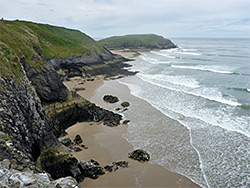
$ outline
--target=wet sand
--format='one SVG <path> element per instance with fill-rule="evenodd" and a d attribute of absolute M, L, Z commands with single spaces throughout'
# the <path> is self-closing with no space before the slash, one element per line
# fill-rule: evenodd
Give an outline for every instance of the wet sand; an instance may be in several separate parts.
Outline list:
<path fill-rule="evenodd" d="M 137 162 L 128 158 L 128 153 L 133 151 L 133 146 L 122 137 L 122 134 L 126 133 L 128 125 L 121 124 L 120 126 L 111 128 L 102 124 L 86 122 L 84 123 L 78 123 L 66 130 L 68 134 L 66 137 L 74 138 L 76 134 L 80 134 L 83 139 L 83 144 L 89 148 L 79 152 L 73 152 L 73 155 L 79 160 L 87 161 L 93 159 L 99 162 L 101 166 L 110 165 L 114 162 L 125 160 L 129 162 L 129 168 L 121 168 L 115 172 L 109 173 L 99 177 L 96 181 L 86 177 L 83 182 L 78 185 L 81 187 L 200 187 L 185 177 L 179 174 L 173 173 L 158 165 L 154 164 Z M 99 96 L 96 89 L 103 84 L 102 78 L 95 79 L 95 81 L 86 81 L 83 85 L 81 78 L 72 78 L 71 81 L 64 83 L 70 89 L 80 86 L 86 89 L 82 91 L 77 91 L 80 95 L 100 106 L 107 109 L 114 109 L 119 104 L 108 104 L 102 101 L 103 96 Z M 130 95 L 128 88 L 120 84 L 117 85 L 120 95 L 126 96 Z"/>

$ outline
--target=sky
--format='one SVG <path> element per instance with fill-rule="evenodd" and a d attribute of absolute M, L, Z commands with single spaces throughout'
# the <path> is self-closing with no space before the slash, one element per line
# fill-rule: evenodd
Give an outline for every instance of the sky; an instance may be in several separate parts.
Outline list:
<path fill-rule="evenodd" d="M 87 34 L 96 39 L 119 35 L 132 34 L 140 34 L 153 33 L 161 35 L 167 38 L 193 37 L 202 38 L 250 38 L 250 0 L 0 0 L 0 17 L 9 20 L 25 20 L 70 28 L 77 29 Z"/>

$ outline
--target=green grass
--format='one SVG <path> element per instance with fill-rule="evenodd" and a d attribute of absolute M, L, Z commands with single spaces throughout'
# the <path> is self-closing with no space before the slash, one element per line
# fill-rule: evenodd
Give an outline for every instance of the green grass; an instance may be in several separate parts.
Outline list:
<path fill-rule="evenodd" d="M 0 76 L 6 76 L 13 75 L 20 76 L 21 65 L 19 63 L 21 57 L 24 56 L 31 67 L 34 67 L 37 71 L 41 71 L 45 62 L 44 57 L 49 58 L 56 56 L 63 58 L 69 57 L 69 53 L 72 56 L 77 56 L 84 55 L 92 53 L 96 54 L 104 52 L 101 45 L 85 34 L 77 30 L 68 29 L 60 27 L 23 21 L 12 21 L 0 20 Z M 42 49 L 42 57 L 38 53 L 37 48 Z"/>
<path fill-rule="evenodd" d="M 136 45 L 152 45 L 163 44 L 166 42 L 164 38 L 160 36 L 152 34 L 146 34 L 142 35 L 134 35 L 116 36 L 104 39 L 99 41 L 99 43 L 105 46 L 114 45 L 124 45 L 124 44 L 133 46 Z"/>

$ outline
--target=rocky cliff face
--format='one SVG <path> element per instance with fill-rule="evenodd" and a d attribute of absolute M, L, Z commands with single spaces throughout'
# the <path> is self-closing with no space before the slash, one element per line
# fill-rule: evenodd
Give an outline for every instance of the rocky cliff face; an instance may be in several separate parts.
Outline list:
<path fill-rule="evenodd" d="M 7 44 L 8 41 L 4 41 L 0 37 L 0 125 L 0 161 L 4 159 L 9 159 L 11 164 L 7 170 L 3 169 L 4 171 L 14 173 L 11 169 L 17 170 L 21 172 L 26 169 L 32 170 L 34 172 L 40 172 L 44 170 L 50 174 L 52 178 L 57 179 L 62 177 L 73 176 L 77 181 L 81 181 L 85 178 L 80 169 L 78 161 L 58 142 L 57 137 L 61 135 L 65 129 L 79 121 L 103 121 L 108 125 L 117 126 L 121 120 L 121 116 L 102 109 L 81 98 L 75 94 L 71 95 L 61 81 L 73 76 L 88 76 L 102 74 L 110 76 L 119 75 L 127 75 L 134 74 L 122 69 L 126 65 L 122 63 L 127 59 L 114 55 L 104 48 L 86 54 L 63 57 L 59 55 L 51 57 L 46 56 L 49 50 L 34 42 L 33 44 L 39 46 L 25 46 L 30 49 L 26 49 L 18 48 L 11 43 Z M 26 40 L 27 36 L 20 34 L 19 38 Z M 36 32 L 24 27 L 28 32 Z M 8 31 L 2 35 L 8 37 Z M 15 47 L 20 50 L 17 53 Z M 1 32 L 6 30 L 0 28 Z M 32 52 L 29 56 L 27 52 Z M 62 49 L 57 46 L 55 48 Z M 53 48 L 49 52 L 53 52 Z"/>
<path fill-rule="evenodd" d="M 0 117 L 1 123 L 0 131 L 7 133 L 13 142 L 16 148 L 24 152 L 28 157 L 34 161 L 38 158 L 41 152 L 42 145 L 49 140 L 56 143 L 57 141 L 55 136 L 51 132 L 51 128 L 47 118 L 39 100 L 33 87 L 28 80 L 24 78 L 22 81 L 18 82 L 13 79 L 8 79 L 0 78 L 0 95 L 1 99 L 0 104 Z"/>
<path fill-rule="evenodd" d="M 49 59 L 44 57 L 41 48 L 40 50 L 41 54 L 41 58 L 47 61 L 47 62 L 39 72 L 34 68 L 29 65 L 23 56 L 20 61 L 22 64 L 29 80 L 31 80 L 32 84 L 35 88 L 38 95 L 43 104 L 46 104 L 56 102 L 61 102 L 67 100 L 68 95 L 66 87 L 63 85 L 62 81 L 71 77 L 78 76 L 85 77 L 89 77 L 95 75 L 104 75 L 108 76 L 125 75 L 131 75 L 136 74 L 122 68 L 130 65 L 124 63 L 124 61 L 128 61 L 130 60 L 113 54 L 107 50 L 102 54 L 94 54 L 79 56 L 70 56 L 66 58 L 53 57 Z"/>
<path fill-rule="evenodd" d="M 79 121 L 104 121 L 107 125 L 117 126 L 121 120 L 121 116 L 100 108 L 80 97 L 75 94 L 69 94 L 66 88 L 62 84 L 61 78 L 56 72 L 54 67 L 49 64 L 40 74 L 32 70 L 23 59 L 21 61 L 25 68 L 23 70 L 24 74 L 22 79 L 17 81 L 15 78 L 6 78 L 0 77 L 0 131 L 7 135 L 13 145 L 13 149 L 5 149 L 6 142 L 0 143 L 0 159 L 18 159 L 17 162 L 19 165 L 28 166 L 32 164 L 39 163 L 42 170 L 49 172 L 54 179 L 62 177 L 71 176 L 80 182 L 84 178 L 79 169 L 78 162 L 73 156 L 65 151 L 56 138 L 63 133 L 65 129 Z M 21 158 L 16 156 L 14 149 L 18 152 L 24 153 Z M 46 103 L 45 107 L 47 114 L 41 104 L 41 99 Z M 64 98 L 62 100 L 60 92 L 65 92 Z M 26 162 L 22 161 L 26 158 Z M 60 85 L 64 87 L 59 88 Z"/>
<path fill-rule="evenodd" d="M 166 38 L 165 43 L 159 44 L 161 43 L 157 44 L 134 44 L 136 45 L 124 43 L 118 44 L 111 44 L 109 45 L 110 44 L 104 45 L 104 46 L 110 50 L 121 50 L 125 49 L 136 50 L 149 50 L 160 49 L 164 49 L 177 48 L 177 46 L 169 40 L 167 39 Z"/>

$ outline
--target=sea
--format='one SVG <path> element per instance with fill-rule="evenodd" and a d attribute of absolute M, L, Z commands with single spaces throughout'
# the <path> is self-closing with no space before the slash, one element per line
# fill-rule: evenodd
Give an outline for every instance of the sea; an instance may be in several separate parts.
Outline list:
<path fill-rule="evenodd" d="M 118 79 L 119 83 L 129 86 L 130 94 L 147 102 L 155 109 L 165 116 L 175 121 L 169 125 L 162 116 L 155 117 L 154 114 L 148 114 L 146 119 L 140 112 L 144 107 L 139 105 L 125 114 L 126 118 L 131 120 L 127 133 L 123 135 L 135 148 L 143 148 L 151 153 L 151 163 L 156 163 L 172 171 L 185 176 L 202 187 L 219 187 L 223 188 L 230 187 L 250 187 L 250 39 L 171 39 L 179 48 L 146 52 L 142 52 L 134 61 L 128 63 L 132 65 L 128 70 L 139 71 L 137 75 Z"/>

